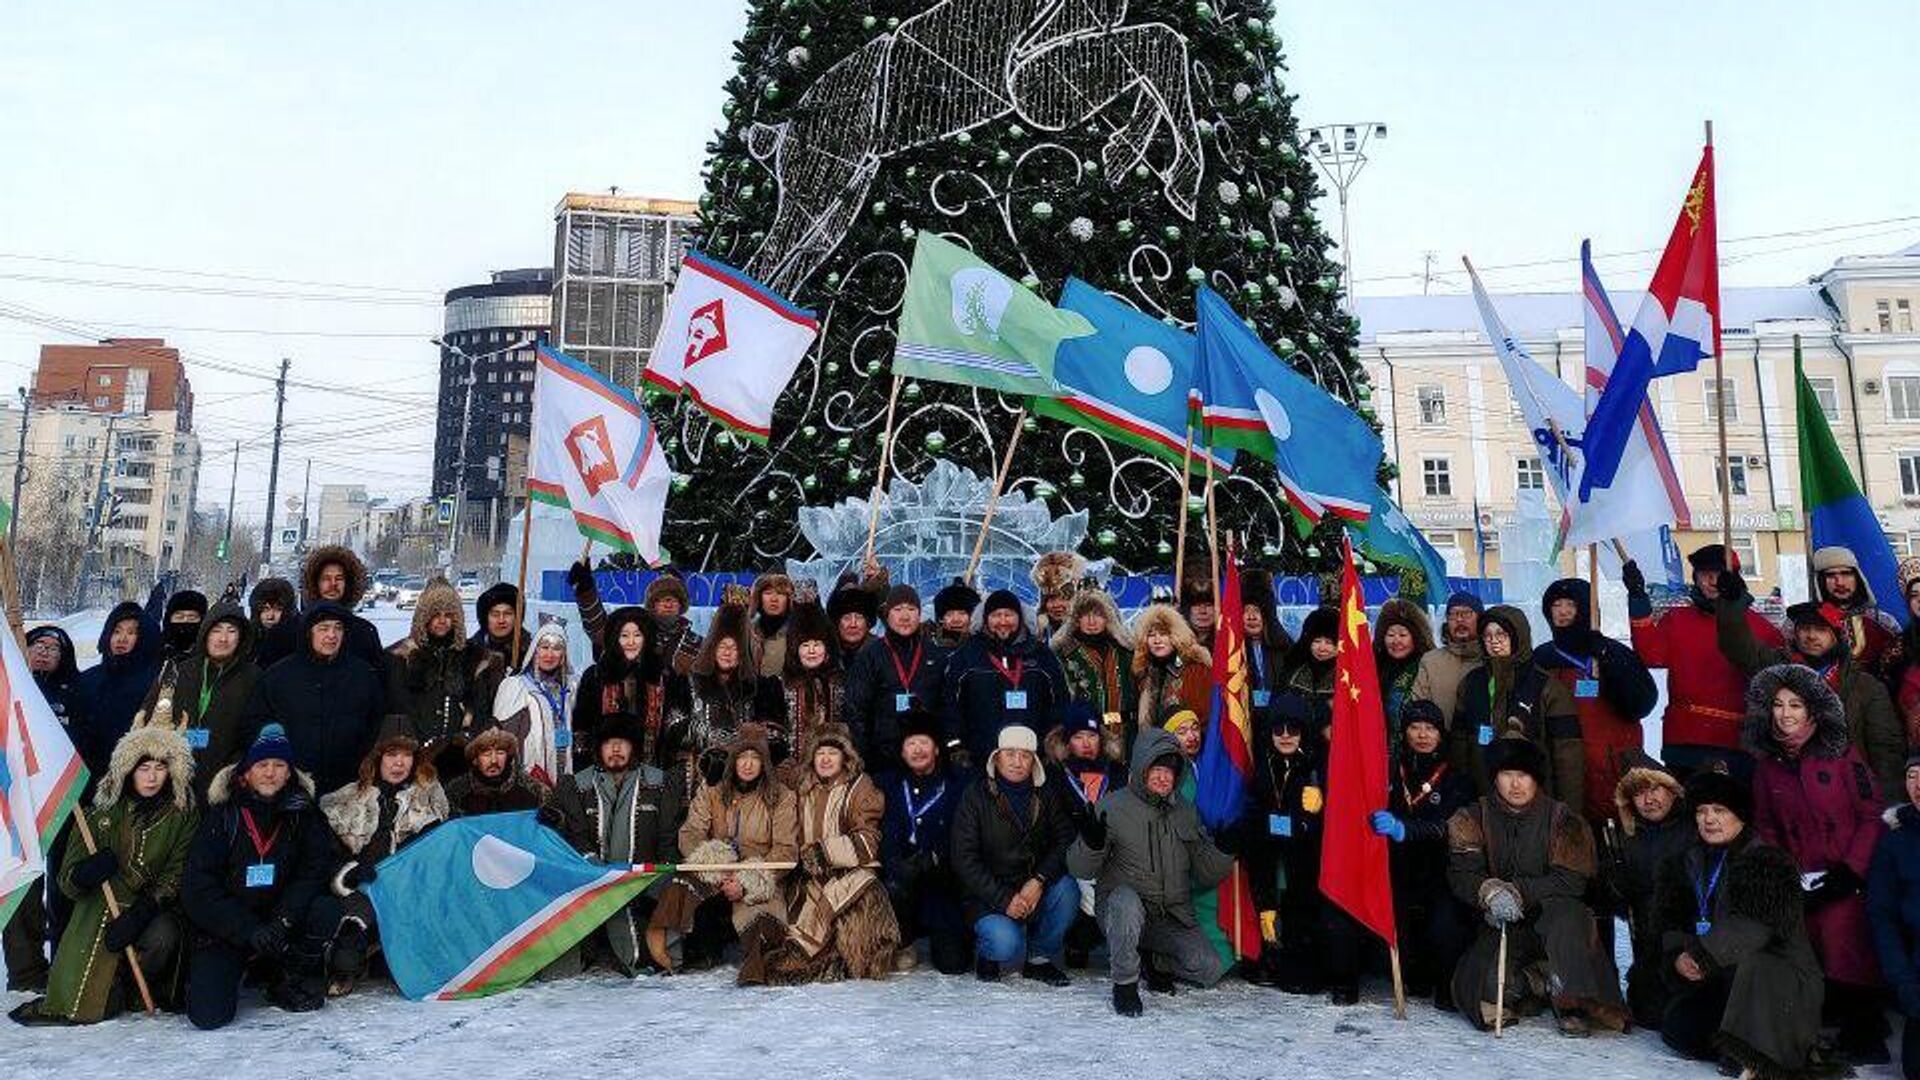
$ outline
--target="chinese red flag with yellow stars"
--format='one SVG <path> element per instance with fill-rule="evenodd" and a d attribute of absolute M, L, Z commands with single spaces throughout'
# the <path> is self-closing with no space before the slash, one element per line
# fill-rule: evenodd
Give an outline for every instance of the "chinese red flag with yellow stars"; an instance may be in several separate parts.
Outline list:
<path fill-rule="evenodd" d="M 1369 815 L 1388 806 L 1386 725 L 1365 604 L 1349 541 L 1346 545 L 1341 587 L 1340 622 L 1332 711 L 1332 732 L 1328 760 L 1320 889 L 1322 893 L 1391 946 L 1397 945 L 1387 839 L 1373 832 Z"/>

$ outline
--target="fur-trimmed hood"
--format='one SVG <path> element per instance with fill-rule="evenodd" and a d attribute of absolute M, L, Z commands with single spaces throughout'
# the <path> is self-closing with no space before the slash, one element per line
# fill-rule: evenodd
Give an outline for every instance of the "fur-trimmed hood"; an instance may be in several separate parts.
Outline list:
<path fill-rule="evenodd" d="M 1803 749 L 1803 756 L 1833 759 L 1846 755 L 1849 745 L 1849 732 L 1841 700 L 1821 675 L 1810 668 L 1797 664 L 1778 664 L 1764 669 L 1752 677 L 1746 692 L 1746 716 L 1742 731 L 1742 746 L 1750 752 L 1774 758 L 1781 756 L 1779 743 L 1773 733 L 1771 705 L 1778 690 L 1784 687 L 1805 700 L 1816 730 Z"/>
<path fill-rule="evenodd" d="M 1116 604 L 1109 592 L 1100 588 L 1084 588 L 1074 594 L 1068 617 L 1064 625 L 1055 630 L 1050 639 L 1051 645 L 1056 652 L 1063 650 L 1073 641 L 1075 628 L 1079 620 L 1084 614 L 1097 611 L 1106 617 L 1107 633 L 1121 649 L 1131 651 L 1134 646 L 1132 634 L 1123 622 Z"/>
<path fill-rule="evenodd" d="M 219 806 L 228 803 L 232 797 L 238 763 L 226 766 L 216 773 L 208 788 L 207 800 L 208 806 Z M 293 769 L 292 793 L 284 795 L 287 800 L 284 809 L 299 809 L 313 802 L 316 790 L 315 783 L 310 773 L 299 769 Z"/>
<path fill-rule="evenodd" d="M 150 758 L 166 763 L 173 804 L 177 809 L 186 810 L 192 805 L 191 784 L 194 767 L 192 751 L 184 737 L 171 729 L 151 726 L 133 728 L 114 745 L 105 776 L 101 778 L 94 795 L 94 806 L 103 809 L 112 805 L 128 787 L 128 779 L 143 759 Z"/>
<path fill-rule="evenodd" d="M 710 678 L 718 672 L 715 656 L 719 642 L 728 638 L 735 642 L 739 658 L 739 665 L 735 670 L 737 678 L 750 679 L 758 675 L 754 669 L 755 657 L 752 638 L 748 624 L 748 610 L 726 603 L 715 613 L 708 633 L 699 652 L 691 665 L 691 674 Z M 759 590 L 756 583 L 754 603 L 758 603 Z"/>
<path fill-rule="evenodd" d="M 1617 817 L 1623 832 L 1629 837 L 1635 834 L 1639 820 L 1633 805 L 1633 799 L 1646 790 L 1656 787 L 1667 789 L 1675 799 L 1673 814 L 1682 812 L 1685 804 L 1685 790 L 1672 774 L 1651 764 L 1640 764 L 1627 768 L 1616 785 L 1614 795 Z"/>
<path fill-rule="evenodd" d="M 768 592 L 781 592 L 790 597 L 795 595 L 795 585 L 793 579 L 785 573 L 777 572 L 767 572 L 756 577 L 751 588 L 747 607 L 750 613 L 757 616 L 760 612 L 761 597 Z"/>
<path fill-rule="evenodd" d="M 1058 595 L 1074 596 L 1087 567 L 1086 559 L 1071 551 L 1054 551 L 1042 555 L 1031 569 L 1030 578 L 1042 598 Z"/>
<path fill-rule="evenodd" d="M 455 587 L 442 577 L 436 577 L 426 585 L 418 597 L 412 619 L 409 639 L 416 648 L 425 646 L 429 640 L 428 625 L 435 616 L 445 613 L 453 617 L 450 632 L 452 648 L 462 648 L 467 640 L 464 606 Z"/>
<path fill-rule="evenodd" d="M 820 786 L 812 765 L 813 754 L 822 746 L 837 746 L 844 754 L 845 764 L 842 775 L 848 783 L 854 782 L 864 774 L 864 763 L 849 729 L 844 724 L 835 723 L 822 726 L 812 737 L 806 746 L 802 760 L 805 770 L 805 778 L 801 787 L 801 794 Z"/>
<path fill-rule="evenodd" d="M 1531 625 L 1524 612 L 1514 606 L 1502 604 L 1488 608 L 1481 618 L 1480 625 L 1484 635 L 1484 629 L 1489 622 L 1496 623 L 1506 630 L 1512 642 L 1512 661 L 1516 668 L 1531 662 L 1533 651 Z"/>
<path fill-rule="evenodd" d="M 282 610 L 283 618 L 292 618 L 299 606 L 299 598 L 292 581 L 279 577 L 268 577 L 258 581 L 248 595 L 248 613 L 256 622 L 263 607 L 270 602 Z"/>
<path fill-rule="evenodd" d="M 1414 650 L 1408 662 L 1415 663 L 1436 645 L 1432 624 L 1425 610 L 1415 603 L 1400 597 L 1387 599 L 1382 605 L 1375 623 L 1374 636 L 1379 655 L 1383 660 L 1386 656 L 1384 641 L 1386 632 L 1390 627 L 1399 626 L 1406 628 L 1414 638 Z"/>
<path fill-rule="evenodd" d="M 342 567 L 346 577 L 346 590 L 339 602 L 350 610 L 358 605 L 365 594 L 369 578 L 365 565 L 352 549 L 342 545 L 322 545 L 312 550 L 303 563 L 301 573 L 301 598 L 303 606 L 313 604 L 320 599 L 317 587 L 320 573 L 328 564 L 336 564 Z"/>
<path fill-rule="evenodd" d="M 1136 678 L 1146 674 L 1150 660 L 1147 640 L 1151 633 L 1163 632 L 1171 638 L 1175 655 L 1187 663 L 1211 666 L 1211 655 L 1199 643 L 1190 625 L 1177 609 L 1168 604 L 1152 604 L 1142 611 L 1133 625 L 1134 644 L 1131 668 Z"/>

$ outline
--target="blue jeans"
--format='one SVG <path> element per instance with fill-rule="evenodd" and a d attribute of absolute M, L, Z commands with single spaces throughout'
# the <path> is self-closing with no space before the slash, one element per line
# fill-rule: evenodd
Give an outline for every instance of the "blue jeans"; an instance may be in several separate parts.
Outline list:
<path fill-rule="evenodd" d="M 1036 909 L 1023 921 L 1017 921 L 1002 913 L 989 914 L 978 919 L 974 925 L 977 941 L 976 950 L 980 959 L 1002 964 L 1043 957 L 1055 961 L 1062 950 L 1065 936 L 1079 910 L 1080 892 L 1077 882 L 1071 876 L 1063 875 L 1046 889 Z"/>

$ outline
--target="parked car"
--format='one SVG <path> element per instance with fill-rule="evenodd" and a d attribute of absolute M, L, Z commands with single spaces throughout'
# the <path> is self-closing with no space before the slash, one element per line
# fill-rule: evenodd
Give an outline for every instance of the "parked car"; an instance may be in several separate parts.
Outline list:
<path fill-rule="evenodd" d="M 483 591 L 478 571 L 465 571 L 460 574 L 456 586 L 458 593 L 462 600 L 470 603 L 478 601 Z"/>
<path fill-rule="evenodd" d="M 408 577 L 397 584 L 395 594 L 395 606 L 406 611 L 415 607 L 427 583 L 424 577 Z"/>

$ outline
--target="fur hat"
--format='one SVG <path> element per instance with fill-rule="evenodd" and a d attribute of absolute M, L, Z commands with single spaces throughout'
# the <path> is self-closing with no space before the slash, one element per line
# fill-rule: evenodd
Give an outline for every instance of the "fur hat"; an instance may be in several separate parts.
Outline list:
<path fill-rule="evenodd" d="M 1909 556 L 1900 559 L 1897 564 L 1897 578 L 1900 584 L 1903 597 L 1911 596 L 1913 587 L 1916 582 L 1920 582 L 1920 556 Z"/>
<path fill-rule="evenodd" d="M 828 598 L 826 612 L 829 619 L 837 625 L 840 619 L 849 614 L 857 614 L 863 617 L 870 627 L 878 620 L 879 602 L 874 593 L 855 582 L 849 581 L 837 586 Z"/>
<path fill-rule="evenodd" d="M 1703 769 L 1690 776 L 1685 786 L 1684 795 L 1687 803 L 1695 808 L 1707 805 L 1718 805 L 1733 813 L 1745 825 L 1753 822 L 1753 798 L 1750 785 L 1724 772 L 1713 769 Z"/>
<path fill-rule="evenodd" d="M 783 664 L 783 674 L 789 678 L 797 678 L 807 674 L 799 655 L 801 642 L 816 641 L 825 643 L 827 655 L 821 671 L 835 671 L 839 667 L 836 626 L 816 599 L 798 603 L 793 607 L 787 633 L 787 644 Z"/>
<path fill-rule="evenodd" d="M 791 577 L 782 572 L 770 571 L 758 576 L 753 583 L 750 594 L 750 609 L 755 613 L 759 612 L 761 597 L 770 592 L 779 592 L 791 597 L 795 591 L 795 586 Z"/>
<path fill-rule="evenodd" d="M 903 745 L 908 738 L 925 737 L 932 741 L 937 751 L 942 751 L 945 734 L 940 717 L 916 704 L 899 718 L 900 739 Z"/>
<path fill-rule="evenodd" d="M 632 751 L 637 751 L 644 742 L 640 722 L 634 715 L 624 712 L 614 712 L 604 715 L 594 733 L 596 761 L 601 748 L 609 741 L 617 738 L 627 740 Z"/>
<path fill-rule="evenodd" d="M 921 609 L 922 603 L 919 593 L 913 586 L 905 583 L 898 583 L 888 589 L 881 608 L 882 612 L 890 612 L 895 608 L 903 605 L 912 607 L 916 612 Z"/>
<path fill-rule="evenodd" d="M 1134 642 L 1131 668 L 1136 678 L 1147 673 L 1151 655 L 1147 643 L 1148 636 L 1163 633 L 1171 639 L 1175 653 L 1184 663 L 1211 666 L 1211 654 L 1198 643 L 1198 639 L 1188 622 L 1176 608 L 1164 604 L 1153 604 L 1142 610 L 1136 618 L 1133 628 Z"/>
<path fill-rule="evenodd" d="M 1732 570 L 1737 572 L 1741 569 L 1737 553 L 1718 543 L 1702 546 L 1689 554 L 1686 559 L 1693 571 L 1717 571 Z"/>
<path fill-rule="evenodd" d="M 1621 776 L 1615 787 L 1614 798 L 1617 818 L 1624 833 L 1629 836 L 1634 836 L 1639 820 L 1632 803 L 1635 797 L 1652 787 L 1665 788 L 1675 797 L 1676 808 L 1687 795 L 1678 780 L 1666 767 L 1639 748 L 1631 748 L 1620 755 Z"/>
<path fill-rule="evenodd" d="M 1024 608 L 1018 596 L 1010 590 L 1002 588 L 994 591 L 986 597 L 980 612 L 982 620 L 996 611 L 1003 610 L 1012 610 L 1025 621 Z"/>
<path fill-rule="evenodd" d="M 350 609 L 359 603 L 367 590 L 368 574 L 365 565 L 353 550 L 342 545 L 331 544 L 315 547 L 302 564 L 301 578 L 302 600 L 303 606 L 319 601 L 318 580 L 323 569 L 331 564 L 341 567 L 346 578 L 346 588 L 340 602 Z"/>
<path fill-rule="evenodd" d="M 939 618 L 949 611 L 966 611 L 971 614 L 981 603 L 981 594 L 970 585 L 957 577 L 955 580 L 938 591 L 934 598 L 935 617 Z"/>
<path fill-rule="evenodd" d="M 1214 584 L 1206 575 L 1191 571 L 1180 583 L 1179 596 L 1179 606 L 1183 611 L 1196 604 L 1213 604 L 1215 600 Z M 1190 561 L 1189 565 L 1199 565 Z"/>
<path fill-rule="evenodd" d="M 1086 560 L 1071 551 L 1056 551 L 1043 554 L 1031 569 L 1030 577 L 1043 600 L 1056 596 L 1073 596 L 1086 569 Z"/>
<path fill-rule="evenodd" d="M 248 607 L 250 616 L 257 621 L 264 606 L 271 604 L 281 609 L 284 614 L 292 614 L 298 607 L 298 597 L 292 582 L 280 577 L 268 577 L 260 580 L 254 585 L 248 596 Z"/>
<path fill-rule="evenodd" d="M 845 724 L 836 722 L 823 725 L 812 735 L 806 748 L 804 761 L 809 779 L 813 778 L 812 758 L 819 749 L 826 746 L 836 747 L 842 752 L 845 762 L 844 773 L 849 776 L 858 776 L 864 769 L 864 763 L 851 732 Z"/>
<path fill-rule="evenodd" d="M 1387 629 L 1397 626 L 1405 628 L 1414 640 L 1414 661 L 1436 647 L 1432 624 L 1424 608 L 1413 602 L 1397 596 L 1386 600 L 1381 606 L 1376 620 L 1374 632 L 1380 656 L 1385 656 L 1384 641 Z"/>
<path fill-rule="evenodd" d="M 1408 699 L 1402 705 L 1400 711 L 1400 722 L 1402 731 L 1416 723 L 1429 725 L 1444 733 L 1446 726 L 1445 716 L 1437 704 L 1425 699 Z"/>
<path fill-rule="evenodd" d="M 1542 748 L 1530 740 L 1515 735 L 1495 740 L 1486 750 L 1486 765 L 1489 778 L 1505 771 L 1517 771 L 1528 773 L 1544 791 L 1548 781 L 1547 758 Z"/>
<path fill-rule="evenodd" d="M 519 754 L 519 742 L 511 733 L 501 728 L 495 727 L 486 729 L 468 741 L 464 749 L 465 759 L 470 767 L 476 765 L 480 755 L 489 750 L 497 749 L 506 751 L 512 761 L 517 761 Z"/>
<path fill-rule="evenodd" d="M 715 656 L 718 645 L 722 640 L 734 640 L 739 654 L 739 671 L 750 673 L 753 663 L 752 641 L 748 625 L 748 613 L 746 609 L 730 604 L 724 604 L 715 613 L 702 646 L 691 666 L 692 674 L 712 677 L 717 671 Z"/>
<path fill-rule="evenodd" d="M 659 600 L 666 599 L 673 599 L 678 601 L 683 612 L 691 606 L 689 593 L 684 582 L 678 573 L 671 569 L 664 569 L 650 580 L 644 591 L 642 605 L 650 611 Z"/>
<path fill-rule="evenodd" d="M 1105 616 L 1108 635 L 1123 649 L 1130 650 L 1133 646 L 1132 636 L 1122 619 L 1112 596 L 1104 589 L 1088 585 L 1074 594 L 1066 624 L 1056 629 L 1051 639 L 1056 652 L 1065 648 L 1071 640 L 1081 617 L 1092 612 Z"/>
<path fill-rule="evenodd" d="M 405 734 L 395 733 L 386 736 L 377 741 L 362 760 L 357 773 L 359 785 L 363 788 L 371 788 L 379 781 L 381 761 L 389 752 L 405 752 L 414 758 L 412 777 L 413 782 L 424 784 L 437 781 L 437 773 L 430 755 L 421 754 L 421 744 L 415 739 Z"/>
<path fill-rule="evenodd" d="M 443 577 L 436 577 L 426 585 L 419 596 L 413 613 L 410 636 L 415 645 L 424 645 L 428 639 L 428 626 L 431 620 L 441 614 L 451 615 L 452 620 L 449 632 L 455 647 L 463 646 L 467 637 L 463 606 L 456 588 Z"/>
<path fill-rule="evenodd" d="M 490 586 L 482 592 L 475 602 L 474 611 L 478 626 L 482 628 L 486 626 L 488 614 L 495 607 L 503 605 L 513 609 L 519 604 L 520 598 L 519 588 L 512 583 L 503 581 Z"/>
<path fill-rule="evenodd" d="M 206 615 L 209 605 L 206 595 L 198 590 L 184 589 L 173 593 L 166 601 L 164 607 L 163 624 L 171 624 L 174 620 L 174 616 L 182 612 L 190 612 L 202 618 Z"/>
<path fill-rule="evenodd" d="M 110 807 L 125 790 L 130 790 L 130 777 L 143 760 L 151 759 L 165 763 L 168 771 L 167 783 L 176 809 L 187 810 L 191 803 L 191 781 L 194 770 L 193 752 L 183 735 L 173 729 L 154 726 L 135 727 L 117 741 L 112 750 L 108 766 L 95 791 L 93 805 L 98 808 Z"/>
<path fill-rule="evenodd" d="M 987 776 L 998 780 L 997 758 L 1004 751 L 1025 750 L 1034 756 L 1033 785 L 1038 788 L 1045 783 L 1045 769 L 1039 753 L 1040 747 L 1039 740 L 1033 729 L 1017 724 L 1009 724 L 1001 729 L 997 738 L 995 750 L 989 755 L 986 765 Z"/>

